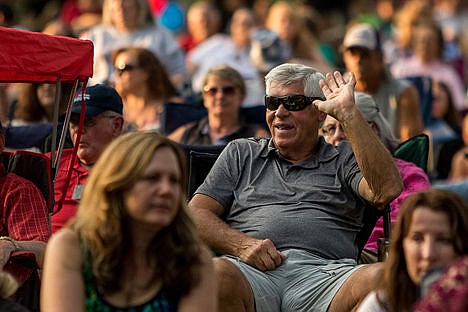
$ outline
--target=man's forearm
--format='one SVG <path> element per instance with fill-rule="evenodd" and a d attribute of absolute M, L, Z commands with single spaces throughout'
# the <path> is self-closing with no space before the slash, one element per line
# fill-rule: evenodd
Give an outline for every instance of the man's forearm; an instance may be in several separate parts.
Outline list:
<path fill-rule="evenodd" d="M 42 268 L 43 262 L 44 253 L 46 245 L 46 243 L 41 241 L 16 241 L 19 247 L 16 251 L 18 252 L 19 251 L 30 252 L 34 254 L 36 258 L 36 260 L 40 268 Z"/>
<path fill-rule="evenodd" d="M 400 175 L 392 156 L 371 128 L 364 119 L 360 112 L 356 109 L 340 122 L 351 144 L 358 164 L 365 179 L 373 195 L 369 200 L 378 205 L 383 205 L 389 202 L 398 196 L 402 189 L 402 183 Z"/>
<path fill-rule="evenodd" d="M 253 239 L 239 231 L 232 229 L 228 225 L 212 212 L 206 209 L 192 209 L 192 215 L 195 221 L 200 236 L 211 249 L 217 253 L 222 254 L 230 254 L 238 257 L 242 248 L 244 248 L 245 242 Z"/>

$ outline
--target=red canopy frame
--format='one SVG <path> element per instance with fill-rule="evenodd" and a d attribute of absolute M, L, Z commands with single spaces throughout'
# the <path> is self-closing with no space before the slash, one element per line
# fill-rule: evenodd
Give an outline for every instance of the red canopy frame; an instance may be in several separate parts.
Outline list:
<path fill-rule="evenodd" d="M 55 177 L 64 143 L 66 130 L 68 126 L 73 98 L 79 83 L 83 83 L 83 93 L 88 80 L 93 75 L 93 43 L 89 40 L 84 40 L 61 36 L 54 36 L 36 32 L 27 31 L 4 27 L 0 27 L 0 41 L 2 45 L 0 52 L 0 82 L 56 83 L 57 88 L 56 97 L 56 105 L 53 123 L 51 160 L 52 178 L 52 190 L 54 185 Z M 58 123 L 58 109 L 62 82 L 73 82 L 74 86 L 69 100 L 63 129 L 61 135 L 57 154 L 55 154 Z M 79 142 L 84 119 L 85 102 L 82 96 L 82 108 L 77 141 Z M 75 159 L 70 162 L 69 175 Z M 76 144 L 73 155 L 76 157 Z"/>

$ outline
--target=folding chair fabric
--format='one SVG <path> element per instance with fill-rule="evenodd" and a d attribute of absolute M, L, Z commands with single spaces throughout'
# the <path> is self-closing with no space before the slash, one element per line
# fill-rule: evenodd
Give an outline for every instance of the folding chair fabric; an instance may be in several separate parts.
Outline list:
<path fill-rule="evenodd" d="M 431 117 L 432 104 L 433 100 L 432 87 L 432 78 L 428 76 L 413 76 L 409 77 L 405 77 L 404 79 L 412 83 L 416 88 L 418 92 L 420 100 L 420 110 L 423 120 L 424 125 L 428 125 L 430 121 Z"/>
<path fill-rule="evenodd" d="M 46 137 L 52 133 L 52 129 L 53 127 L 52 123 L 41 123 L 39 124 L 35 124 L 23 126 L 10 126 L 5 128 L 5 147 L 13 149 L 19 149 L 36 148 L 41 149 L 44 141 Z"/>
<path fill-rule="evenodd" d="M 425 134 L 419 134 L 401 143 L 396 149 L 394 153 L 394 156 L 403 160 L 414 163 L 416 165 L 421 168 L 427 173 L 428 171 L 429 144 L 429 137 Z"/>
<path fill-rule="evenodd" d="M 16 150 L 18 151 L 10 152 L 4 151 L 1 156 L 7 172 L 14 173 L 30 181 L 36 185 L 44 196 L 48 207 L 50 207 L 52 199 L 52 193 L 50 175 L 51 174 L 49 160 L 45 155 L 38 153 L 22 150 Z"/>
<path fill-rule="evenodd" d="M 186 194 L 188 198 L 191 198 L 196 190 L 203 182 L 217 158 L 226 145 L 197 145 L 179 144 L 184 152 L 186 158 L 187 178 Z"/>
<path fill-rule="evenodd" d="M 163 110 L 160 117 L 160 124 L 161 132 L 165 134 L 169 134 L 179 127 L 190 122 L 202 119 L 203 117 L 207 116 L 207 111 L 205 107 L 201 105 L 182 103 L 167 102 L 163 104 Z M 257 105 L 259 106 L 242 107 L 240 111 L 240 115 L 247 124 L 258 124 L 262 126 L 266 129 L 268 129 L 265 116 L 266 110 L 265 105 Z"/>
<path fill-rule="evenodd" d="M 394 153 L 394 157 L 413 163 L 424 170 L 427 174 L 428 170 L 429 146 L 429 137 L 425 134 L 419 134 L 399 144 Z M 389 247 L 391 234 L 391 226 L 390 205 L 385 206 L 383 213 L 384 237 L 379 239 L 378 261 L 382 261 L 385 259 L 388 247 Z"/>
<path fill-rule="evenodd" d="M 18 281 L 20 286 L 13 297 L 14 301 L 26 307 L 31 311 L 40 311 L 39 305 L 40 295 L 40 286 L 41 282 L 39 274 L 39 266 L 33 253 L 27 252 L 16 252 L 11 255 L 7 264 L 5 265 L 4 270 L 12 274 Z M 2 162 L 9 173 L 14 173 L 30 181 L 36 185 L 43 194 L 49 209 L 52 205 L 51 200 L 52 196 L 49 160 L 42 154 L 21 150 L 13 152 L 4 151 L 0 156 Z"/>

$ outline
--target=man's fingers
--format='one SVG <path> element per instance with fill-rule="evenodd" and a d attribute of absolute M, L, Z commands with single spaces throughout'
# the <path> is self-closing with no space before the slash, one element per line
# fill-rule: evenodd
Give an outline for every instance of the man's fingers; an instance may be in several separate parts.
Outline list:
<path fill-rule="evenodd" d="M 275 267 L 276 267 L 280 266 L 283 261 L 282 254 L 278 250 L 274 249 L 275 250 L 269 250 L 268 252 L 270 256 L 274 263 Z"/>
<path fill-rule="evenodd" d="M 274 270 L 277 266 L 273 260 L 270 256 L 266 256 L 268 257 L 262 258 L 262 260 L 266 271 L 267 270 Z"/>
<path fill-rule="evenodd" d="M 345 85 L 346 83 L 345 79 L 344 78 L 341 74 L 340 72 L 336 71 L 334 73 L 334 78 L 338 85 L 339 86 Z"/>
<path fill-rule="evenodd" d="M 329 86 L 331 90 L 333 90 L 339 87 L 336 80 L 335 81 L 335 77 L 330 73 L 327 73 L 326 76 L 327 81 Z"/>
<path fill-rule="evenodd" d="M 255 266 L 258 270 L 262 271 L 264 271 L 268 270 L 263 261 L 261 260 L 263 259 L 259 259 L 260 261 L 256 263 L 255 262 L 254 268 Z"/>
<path fill-rule="evenodd" d="M 326 98 L 329 94 L 333 93 L 332 92 L 326 81 L 322 80 L 320 80 L 319 83 L 320 89 L 321 87 L 323 94 L 324 92 L 324 94 Z"/>
<path fill-rule="evenodd" d="M 353 72 L 346 72 L 346 77 L 345 81 L 350 84 L 354 87 L 354 86 L 356 83 L 355 77 Z"/>

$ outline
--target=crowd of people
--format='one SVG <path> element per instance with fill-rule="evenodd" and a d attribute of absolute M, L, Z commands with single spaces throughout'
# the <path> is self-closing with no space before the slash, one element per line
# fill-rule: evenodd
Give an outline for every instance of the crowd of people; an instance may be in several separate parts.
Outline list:
<path fill-rule="evenodd" d="M 3 202 L 0 233 L 0 305 L 43 311 L 326 311 L 439 311 L 433 295 L 446 295 L 444 287 L 453 275 L 467 270 L 468 236 L 468 41 L 468 7 L 462 1 L 424 0 L 353 2 L 342 8 L 328 8 L 310 1 L 230 1 L 82 0 L 50 1 L 53 14 L 34 30 L 47 34 L 91 40 L 94 47 L 93 77 L 71 95 L 71 86 L 65 85 L 59 99 L 59 113 L 68 140 L 54 176 L 53 205 L 49 211 L 45 198 L 33 183 L 6 171 L 9 167 L 0 163 L 0 198 Z M 0 152 L 9 149 L 6 129 L 52 123 L 57 91 L 52 83 L 0 84 Z M 25 306 L 13 295 L 18 287 L 11 266 L 12 256 L 21 252 L 31 252 L 41 273 L 41 295 L 35 307 Z M 211 170 L 191 198 L 187 198 L 187 146 L 223 147 Z M 167 133 L 162 130 L 168 117 L 165 111 L 166 103 L 197 106 L 204 115 Z M 428 136 L 427 167 L 399 158 L 396 153 L 401 144 L 421 135 Z M 454 312 L 468 310 L 467 275 L 450 284 L 454 296 L 444 299 Z M 0 22 L 3 26 L 28 29 L 15 15 L 15 5 L 0 4 Z M 259 124 L 247 121 L 243 108 L 264 107 Z M 50 159 L 51 132 L 40 146 L 31 146 L 31 150 Z M 378 215 L 361 243 L 369 208 Z M 388 206 L 392 230 L 385 230 L 380 211 Z M 169 7 L 181 14 L 186 25 L 175 25 L 176 17 L 167 18 Z M 382 238 L 390 241 L 384 261 L 378 261 Z M 81 114 L 83 99 L 87 107 Z M 65 114 L 70 97 L 69 114 Z"/>

